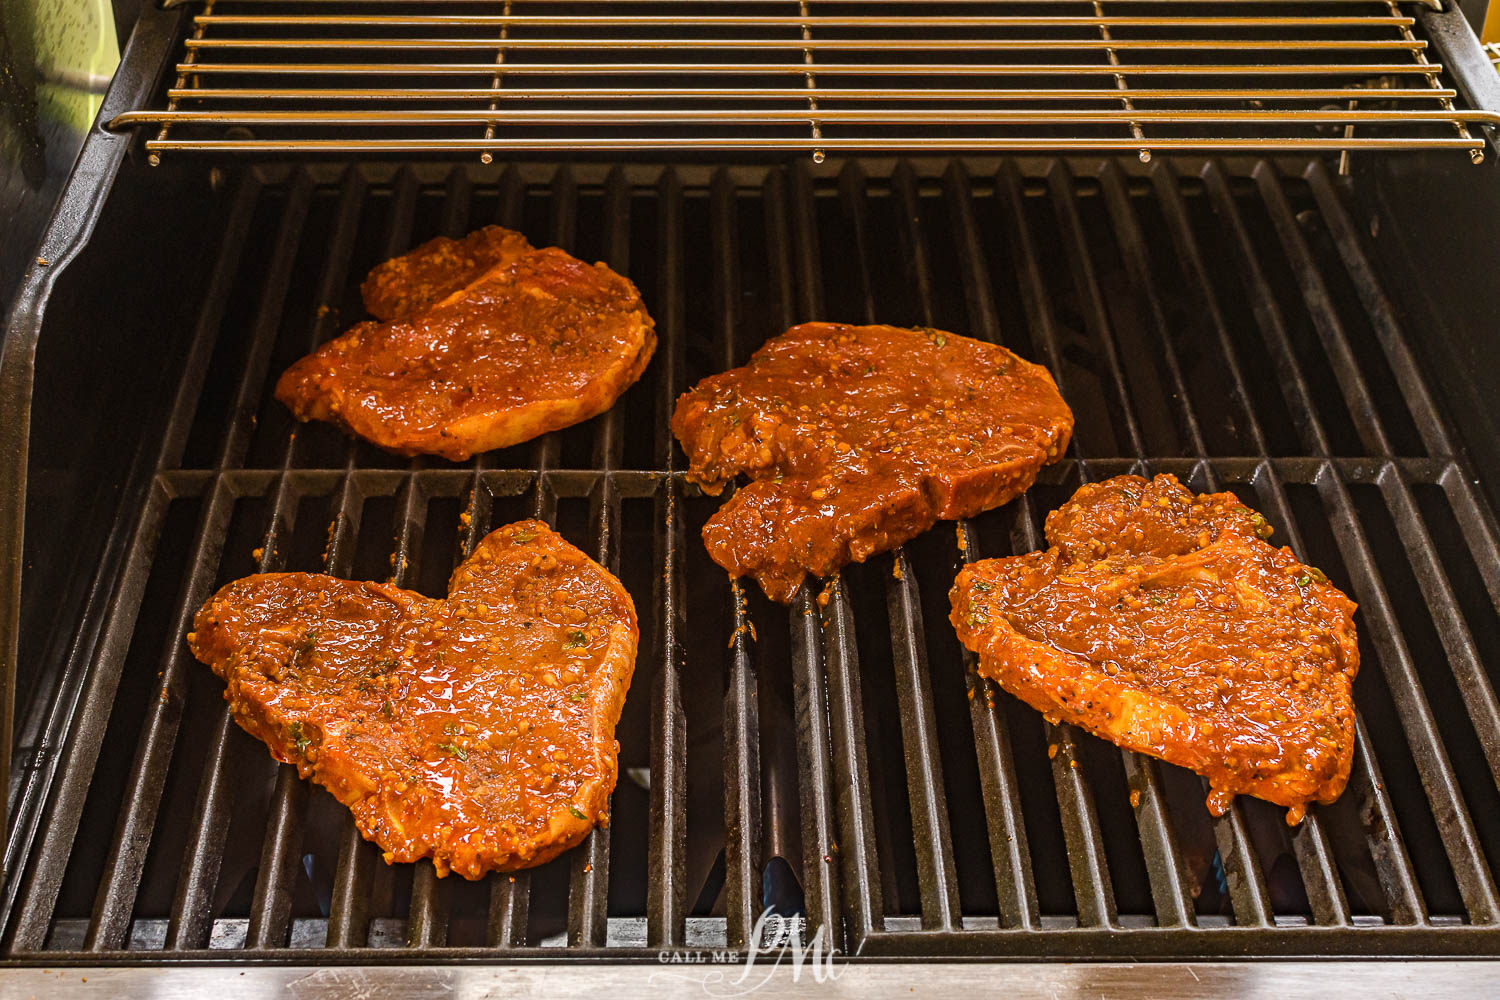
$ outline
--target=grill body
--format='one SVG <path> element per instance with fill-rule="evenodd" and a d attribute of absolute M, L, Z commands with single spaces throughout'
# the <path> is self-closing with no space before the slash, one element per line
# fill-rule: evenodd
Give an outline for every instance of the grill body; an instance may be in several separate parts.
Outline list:
<path fill-rule="evenodd" d="M 16 684 L 18 758 L 11 777 L 2 960 L 17 965 L 225 960 L 298 963 L 655 957 L 661 949 L 745 946 L 764 908 L 805 915 L 805 931 L 864 957 L 1053 959 L 1493 956 L 1500 952 L 1497 664 L 1500 658 L 1500 552 L 1488 489 L 1495 324 L 1471 303 L 1494 297 L 1499 210 L 1493 160 L 1354 157 L 1346 178 L 1331 159 L 901 159 L 811 161 L 210 164 L 178 158 L 153 169 L 121 136 L 92 139 L 72 194 L 10 322 L 1 371 L 7 431 L 27 429 L 30 451 Z M 192 611 L 221 583 L 256 570 L 317 569 L 434 591 L 488 527 L 540 515 L 619 574 L 642 610 L 641 658 L 620 730 L 622 776 L 608 828 L 545 868 L 473 883 L 437 879 L 429 863 L 387 869 L 327 793 L 300 781 L 228 720 L 219 683 L 180 641 Z M 1213 821 L 1197 777 L 1056 726 L 978 680 L 946 622 L 946 593 L 960 562 L 1036 548 L 1043 516 L 1082 482 L 1128 471 L 1172 472 L 1198 489 L 1234 489 L 1361 604 L 1360 744 L 1348 792 L 1291 831 L 1266 804 L 1246 800 Z M 674 398 L 701 376 L 742 362 L 767 337 L 809 318 L 936 326 L 998 341 L 1051 368 L 1079 419 L 1072 450 L 1017 502 L 846 570 L 821 606 L 809 587 L 788 610 L 725 580 L 696 537 L 717 502 L 687 485 L 666 422 Z M 496 221 L 635 279 L 659 325 L 659 356 L 614 410 L 589 423 L 465 463 L 395 459 L 319 425 L 296 427 L 268 391 L 284 365 L 359 318 L 357 284 L 371 265 L 418 242 Z M 157 85 L 140 38 L 114 106 Z"/>

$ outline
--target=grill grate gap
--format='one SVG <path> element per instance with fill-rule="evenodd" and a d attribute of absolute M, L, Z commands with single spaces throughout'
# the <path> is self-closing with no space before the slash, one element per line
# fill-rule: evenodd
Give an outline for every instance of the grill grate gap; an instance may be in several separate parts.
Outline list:
<path fill-rule="evenodd" d="M 1435 715 L 1442 720 L 1442 737 L 1486 855 L 1492 867 L 1500 856 L 1500 798 L 1461 694 L 1450 669 L 1439 635 L 1426 609 L 1426 602 L 1399 545 L 1396 528 L 1375 485 L 1363 485 L 1350 488 L 1350 497 L 1367 529 L 1383 581 L 1390 591 L 1393 608 L 1421 674 L 1422 684 Z"/>

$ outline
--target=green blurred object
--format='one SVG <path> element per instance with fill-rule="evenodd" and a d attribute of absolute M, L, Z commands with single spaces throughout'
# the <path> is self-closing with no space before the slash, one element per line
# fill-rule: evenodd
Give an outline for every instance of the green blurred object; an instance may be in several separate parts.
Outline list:
<path fill-rule="evenodd" d="M 85 131 L 96 116 L 104 92 L 119 62 L 120 54 L 111 5 L 105 0 L 6 0 L 8 6 L 31 6 L 35 48 L 34 63 L 38 77 L 37 97 L 40 116 Z"/>
<path fill-rule="evenodd" d="M 114 13 L 109 0 L 0 0 L 0 225 L 6 236 L 0 243 L 0 316 L 4 316 L 14 289 L 25 269 L 33 264 L 32 251 L 91 126 L 120 57 Z"/>

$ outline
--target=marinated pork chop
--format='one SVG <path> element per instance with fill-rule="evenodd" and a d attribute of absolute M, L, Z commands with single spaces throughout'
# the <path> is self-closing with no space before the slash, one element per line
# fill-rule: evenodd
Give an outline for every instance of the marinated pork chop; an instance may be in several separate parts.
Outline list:
<path fill-rule="evenodd" d="M 531 250 L 518 235 L 493 227 L 459 241 L 434 241 L 373 271 L 363 290 L 371 311 L 390 318 L 361 323 L 292 365 L 280 378 L 275 394 L 301 420 L 330 420 L 385 449 L 407 455 L 426 453 L 458 460 L 572 425 L 605 411 L 641 375 L 655 348 L 654 326 L 634 285 L 601 263 L 589 266 L 556 248 Z"/>
<path fill-rule="evenodd" d="M 361 287 L 362 298 L 367 311 L 378 320 L 402 319 L 418 313 L 465 286 L 496 265 L 507 263 L 534 249 L 522 234 L 499 226 L 487 226 L 457 240 L 439 237 L 422 244 L 407 253 L 382 263 L 370 271 Z"/>
<path fill-rule="evenodd" d="M 951 591 L 952 621 L 965 645 L 980 655 L 979 671 L 1055 721 L 1066 721 L 1125 747 L 1195 770 L 1210 780 L 1209 810 L 1221 815 L 1235 794 L 1251 794 L 1288 808 L 1287 822 L 1299 822 L 1309 802 L 1332 802 L 1348 779 L 1354 740 L 1352 685 L 1360 663 L 1351 601 L 1319 572 L 1263 540 L 1272 532 L 1264 519 L 1230 494 L 1194 495 L 1168 474 L 1150 480 L 1128 475 L 1084 487 L 1046 519 L 1047 550 L 965 566 Z"/>
<path fill-rule="evenodd" d="M 616 780 L 618 746 L 613 735 L 631 679 L 639 634 L 633 602 L 615 578 L 539 521 L 523 521 L 496 530 L 454 571 L 446 600 L 435 600 L 397 587 L 304 573 L 262 574 L 224 586 L 198 613 L 188 640 L 194 654 L 227 681 L 226 698 L 238 723 L 351 809 L 362 835 L 382 846 L 388 863 L 431 857 L 440 876 L 451 870 L 473 880 L 490 870 L 514 870 L 541 864 L 581 841 L 597 822 L 607 822 L 607 802 Z"/>
<path fill-rule="evenodd" d="M 807 573 L 826 575 L 849 563 L 902 544 L 941 519 L 965 517 L 1007 502 L 1029 487 L 1042 466 L 1057 459 L 1067 447 L 1074 420 L 1048 372 L 999 346 L 937 330 L 811 323 L 796 326 L 762 346 L 744 367 L 707 378 L 678 400 L 671 427 L 692 462 L 688 476 L 714 495 L 739 472 L 751 477 L 708 521 L 702 533 L 712 558 L 735 575 L 752 574 L 771 598 L 787 603 Z"/>

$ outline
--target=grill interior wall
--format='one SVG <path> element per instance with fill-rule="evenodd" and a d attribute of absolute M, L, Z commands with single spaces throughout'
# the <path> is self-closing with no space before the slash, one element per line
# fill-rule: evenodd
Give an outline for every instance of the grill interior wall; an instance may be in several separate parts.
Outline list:
<path fill-rule="evenodd" d="M 681 943 L 742 945 L 763 905 L 762 865 L 778 854 L 801 885 L 810 926 L 833 925 L 841 947 L 870 954 L 1143 955 L 1496 951 L 1499 905 L 1490 865 L 1500 851 L 1500 716 L 1491 684 L 1500 655 L 1500 558 L 1493 525 L 1410 353 L 1410 345 L 1325 164 L 1211 161 L 1203 165 L 1004 160 L 728 168 L 587 165 L 258 167 L 226 173 L 211 273 L 201 286 L 160 453 L 111 608 L 70 737 L 43 812 L 30 812 L 30 854 L 14 880 L 4 947 L 14 961 L 127 951 L 356 955 L 367 946 L 481 955 L 499 947 L 640 955 Z M 491 526 L 539 515 L 620 574 L 642 612 L 641 656 L 620 729 L 621 773 L 608 830 L 535 872 L 438 881 L 430 863 L 387 868 L 326 791 L 302 782 L 229 721 L 218 682 L 181 642 L 192 612 L 218 585 L 256 570 L 321 570 L 442 593 L 449 571 Z M 1266 514 L 1286 542 L 1360 602 L 1362 736 L 1348 793 L 1291 830 L 1269 804 L 1245 799 L 1213 821 L 1196 776 L 1056 726 L 978 679 L 946 621 L 946 593 L 959 563 L 1038 547 L 1042 518 L 1081 482 L 1127 471 L 1174 472 L 1199 489 L 1230 488 Z M 786 610 L 726 581 L 696 536 L 717 503 L 685 484 L 666 420 L 676 396 L 703 375 L 743 362 L 765 338 L 809 318 L 930 325 L 1000 341 L 1051 368 L 1079 418 L 1073 449 L 1021 500 L 846 570 L 821 612 L 810 587 Z M 296 426 L 269 391 L 283 366 L 362 316 L 357 285 L 371 265 L 436 234 L 457 235 L 492 221 L 612 266 L 639 284 L 663 339 L 653 365 L 612 411 L 583 425 L 461 464 L 394 458 L 323 425 Z M 772 903 L 795 909 L 798 895 L 780 886 Z"/>

